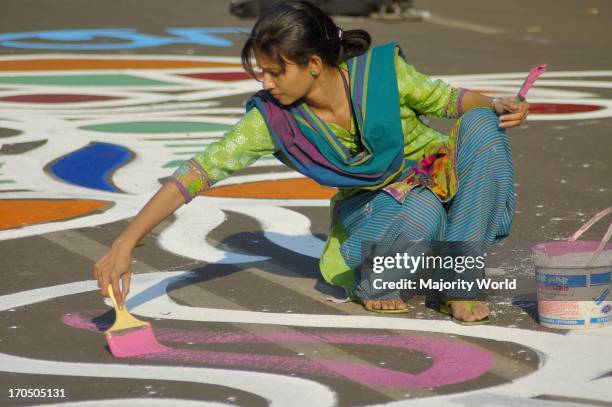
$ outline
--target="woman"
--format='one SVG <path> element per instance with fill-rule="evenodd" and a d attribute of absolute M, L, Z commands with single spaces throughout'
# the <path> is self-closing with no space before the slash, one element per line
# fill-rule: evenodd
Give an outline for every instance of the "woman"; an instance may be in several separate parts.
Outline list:
<path fill-rule="evenodd" d="M 373 299 L 355 271 L 361 263 L 361 244 L 365 241 L 392 241 L 400 236 L 414 240 L 494 241 L 509 235 L 514 209 L 514 189 L 511 156 L 504 130 L 521 124 L 528 115 L 528 103 L 490 97 L 464 89 L 454 88 L 439 80 L 434 82 L 407 63 L 399 47 L 392 43 L 370 48 L 370 35 L 362 30 L 343 31 L 319 8 L 307 1 L 285 1 L 272 6 L 256 23 L 242 51 L 243 66 L 255 78 L 252 56 L 261 70 L 264 88 L 248 101 L 246 114 L 224 137 L 182 165 L 147 204 L 114 243 L 107 254 L 96 263 L 94 273 L 103 296 L 108 296 L 107 287 L 110 283 L 121 306 L 129 292 L 131 253 L 137 242 L 160 222 L 205 189 L 265 155 L 274 154 L 286 164 L 322 184 L 340 188 L 331 203 L 332 228 L 319 266 L 326 281 L 349 289 L 368 310 L 389 312 L 406 310 L 397 292 Z M 447 304 L 451 315 L 459 321 L 485 321 L 490 310 L 483 303 L 472 301 L 454 301 Z M 448 136 L 425 125 L 418 117 L 425 114 L 459 119 Z"/>

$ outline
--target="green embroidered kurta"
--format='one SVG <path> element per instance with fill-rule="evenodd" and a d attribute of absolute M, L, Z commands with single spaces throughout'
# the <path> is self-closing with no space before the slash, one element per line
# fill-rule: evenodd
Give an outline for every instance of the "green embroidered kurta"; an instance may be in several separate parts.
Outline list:
<path fill-rule="evenodd" d="M 455 140 L 452 134 L 448 136 L 428 126 L 419 119 L 419 115 L 431 115 L 436 117 L 455 118 L 461 116 L 461 99 L 466 89 L 452 87 L 441 80 L 434 80 L 419 72 L 396 54 L 395 61 L 399 96 L 401 123 L 404 136 L 404 153 L 406 157 L 419 163 L 399 180 L 382 188 L 399 201 L 403 201 L 410 189 L 417 185 L 427 186 L 443 201 L 450 200 L 456 191 L 455 158 Z M 188 160 L 174 172 L 171 178 L 183 193 L 187 202 L 216 183 L 228 177 L 234 172 L 247 167 L 263 156 L 279 151 L 258 109 L 252 109 L 241 118 L 236 125 L 219 140 L 211 144 L 202 152 Z M 338 247 L 345 237 L 343 230 L 332 218 L 329 237 L 320 262 L 321 272 L 327 282 L 348 288 L 352 286 L 352 270 L 345 264 Z M 345 147 L 353 154 L 359 153 L 359 146 L 355 139 L 355 128 L 352 122 L 350 132 L 333 123 L 328 123 L 330 128 Z M 330 202 L 330 217 L 335 203 L 357 190 L 341 188 Z M 346 69 L 346 64 L 341 64 L 342 68 Z"/>

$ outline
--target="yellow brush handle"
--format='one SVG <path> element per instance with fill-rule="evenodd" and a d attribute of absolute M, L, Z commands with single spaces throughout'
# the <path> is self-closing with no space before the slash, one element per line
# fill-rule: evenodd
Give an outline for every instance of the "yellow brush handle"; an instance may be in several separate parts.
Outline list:
<path fill-rule="evenodd" d="M 115 323 L 106 332 L 110 332 L 118 330 L 134 328 L 151 325 L 148 322 L 142 321 L 132 316 L 127 310 L 125 306 L 120 310 L 118 309 L 118 305 L 114 296 L 113 289 L 111 284 L 109 284 L 107 290 L 112 301 L 115 309 L 116 317 Z"/>
<path fill-rule="evenodd" d="M 112 301 L 114 307 L 117 312 L 118 310 L 118 305 L 114 295 L 114 291 L 112 285 L 113 284 L 109 284 L 107 288 L 107 291 Z"/>

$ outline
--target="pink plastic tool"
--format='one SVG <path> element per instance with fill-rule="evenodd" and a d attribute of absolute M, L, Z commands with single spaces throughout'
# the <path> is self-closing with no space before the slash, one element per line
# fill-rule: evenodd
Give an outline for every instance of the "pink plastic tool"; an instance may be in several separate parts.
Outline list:
<path fill-rule="evenodd" d="M 547 68 L 547 64 L 538 65 L 531 69 L 527 77 L 523 83 L 518 93 L 517 98 L 518 101 L 524 101 L 527 93 L 530 88 L 535 82 L 537 78 L 545 72 Z"/>

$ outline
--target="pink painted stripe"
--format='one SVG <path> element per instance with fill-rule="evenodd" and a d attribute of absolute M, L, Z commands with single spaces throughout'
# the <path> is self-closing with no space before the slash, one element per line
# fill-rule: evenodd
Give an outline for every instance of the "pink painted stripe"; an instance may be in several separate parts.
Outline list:
<path fill-rule="evenodd" d="M 357 334 L 317 332 L 313 333 L 278 332 L 260 333 L 243 333 L 209 332 L 166 329 L 156 329 L 155 333 L 158 339 L 165 342 L 210 344 L 219 343 L 320 343 L 381 346 L 417 351 L 430 355 L 433 363 L 429 369 L 417 374 L 407 373 L 359 363 L 336 361 L 327 359 L 228 352 L 220 352 L 166 348 L 158 353 L 140 356 L 147 359 L 180 362 L 184 363 L 274 370 L 332 377 L 340 377 L 372 387 L 426 388 L 459 383 L 476 378 L 486 373 L 493 366 L 494 358 L 487 349 L 458 340 L 412 335 Z M 93 331 L 100 331 L 107 328 L 96 324 L 77 313 L 64 315 L 62 321 L 68 326 Z"/>

